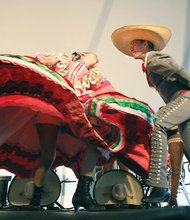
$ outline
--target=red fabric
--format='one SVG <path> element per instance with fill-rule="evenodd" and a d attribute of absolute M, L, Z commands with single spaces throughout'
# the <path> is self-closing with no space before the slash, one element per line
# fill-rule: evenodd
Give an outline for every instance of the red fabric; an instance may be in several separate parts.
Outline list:
<path fill-rule="evenodd" d="M 143 62 L 142 64 L 142 70 L 146 75 L 146 77 L 149 87 L 152 87 L 150 88 L 154 87 L 152 83 L 150 81 L 148 75 L 147 70 Z"/>
<path fill-rule="evenodd" d="M 61 77 L 60 82 L 55 72 L 52 73 L 52 77 L 45 73 L 45 67 L 41 70 L 39 66 L 37 70 L 33 70 L 30 65 L 25 65 L 24 59 L 20 66 L 16 61 L 16 57 L 14 57 L 14 63 L 0 62 L 0 93 L 1 97 L 7 97 L 10 95 L 22 95 L 38 99 L 53 106 L 63 117 L 65 122 L 59 135 L 56 145 L 56 158 L 52 168 L 63 165 L 71 168 L 78 177 L 84 152 L 88 144 L 108 148 L 107 143 L 114 143 L 114 139 L 120 132 L 125 141 L 121 148 L 115 153 L 111 152 L 111 157 L 109 161 L 100 156 L 98 164 L 105 164 L 118 157 L 129 167 L 134 171 L 141 175 L 148 172 L 149 158 L 149 136 L 152 126 L 150 123 L 140 117 L 113 107 L 108 107 L 104 102 L 104 98 L 106 94 L 102 94 L 102 100 L 103 104 L 99 110 L 105 120 L 97 120 L 98 124 L 93 124 L 91 116 L 87 119 L 87 115 L 84 114 L 84 108 L 80 101 L 89 102 L 92 100 L 84 98 L 80 100 L 70 88 L 72 85 Z M 15 127 L 11 127 L 15 115 L 9 115 L 10 119 L 8 124 L 11 125 L 9 131 L 15 131 L 0 146 L 0 167 L 8 170 L 21 177 L 28 177 L 32 176 L 39 161 L 40 153 L 40 147 L 36 138 L 35 129 L 33 125 L 33 117 L 30 123 L 26 121 L 25 127 L 23 126 L 21 130 L 16 131 Z M 105 92 L 102 87 L 102 90 L 96 91 L 96 95 Z M 6 123 L 1 121 L 2 117 L 0 119 L 1 127 L 6 126 Z M 112 95 L 110 91 L 110 97 L 118 96 L 115 91 Z M 0 114 L 3 115 L 2 112 L 4 105 L 1 105 Z M 124 100 L 129 98 L 121 94 Z M 20 143 L 16 138 L 18 134 L 20 138 Z M 35 65 L 35 61 L 31 59 L 31 63 Z M 147 112 L 151 110 L 147 104 Z M 107 86 L 112 92 L 113 88 Z M 24 118 L 18 122 L 22 122 L 26 119 Z M 30 124 L 32 131 L 28 128 Z M 110 123 L 115 122 L 114 126 Z M 134 108 L 130 106 L 129 109 Z M 116 102 L 112 104 L 118 104 Z"/>

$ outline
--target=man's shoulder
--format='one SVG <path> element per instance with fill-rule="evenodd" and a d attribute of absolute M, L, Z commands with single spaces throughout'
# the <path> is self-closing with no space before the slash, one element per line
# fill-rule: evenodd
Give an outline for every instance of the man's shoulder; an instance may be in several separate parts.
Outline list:
<path fill-rule="evenodd" d="M 147 54 L 149 54 L 149 56 L 156 56 L 163 55 L 165 53 L 158 51 L 151 51 Z"/>
<path fill-rule="evenodd" d="M 150 51 L 148 54 L 148 59 L 159 58 L 165 58 L 168 57 L 166 58 L 170 57 L 170 55 L 166 53 L 158 51 Z"/>

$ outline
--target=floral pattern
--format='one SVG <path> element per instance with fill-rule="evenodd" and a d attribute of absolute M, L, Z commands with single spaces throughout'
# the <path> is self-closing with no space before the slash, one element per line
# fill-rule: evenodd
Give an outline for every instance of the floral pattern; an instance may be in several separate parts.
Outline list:
<path fill-rule="evenodd" d="M 71 58 L 64 53 L 52 53 L 48 54 L 44 53 L 38 53 L 40 54 L 36 54 L 36 58 L 42 63 L 58 73 L 70 81 L 75 89 L 79 97 L 85 94 L 88 94 L 89 96 L 101 87 L 105 81 L 109 84 L 110 84 L 107 80 L 103 75 L 102 72 L 95 68 L 88 70 L 85 66 L 84 64 L 80 63 L 80 61 L 74 62 L 73 62 Z"/>

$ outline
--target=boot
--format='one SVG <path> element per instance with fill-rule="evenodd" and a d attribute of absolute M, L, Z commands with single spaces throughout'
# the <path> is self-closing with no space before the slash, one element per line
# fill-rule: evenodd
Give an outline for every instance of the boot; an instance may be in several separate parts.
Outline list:
<path fill-rule="evenodd" d="M 176 208 L 174 207 L 178 207 L 177 199 L 174 199 L 170 198 L 168 205 L 169 203 L 169 207 Z"/>
<path fill-rule="evenodd" d="M 28 209 L 33 210 L 40 210 L 41 208 L 40 204 L 41 202 L 42 187 L 38 187 L 34 185 L 34 189 L 32 198 L 29 205 L 27 207 Z"/>
<path fill-rule="evenodd" d="M 105 207 L 96 203 L 94 199 L 93 200 L 90 194 L 90 186 L 93 180 L 92 177 L 84 176 L 81 175 L 79 178 L 76 191 L 75 192 L 72 199 L 72 203 L 74 207 L 75 211 L 79 211 L 79 208 L 82 207 L 86 209 L 88 211 L 101 211 L 105 210 Z"/>
<path fill-rule="evenodd" d="M 0 208 L 2 208 L 6 206 L 7 206 L 7 195 L 8 181 L 12 180 L 11 179 L 11 176 L 0 176 Z"/>
<path fill-rule="evenodd" d="M 149 203 L 159 203 L 163 202 L 168 201 L 170 194 L 168 188 L 166 188 L 154 187 L 151 192 L 149 196 L 146 196 L 142 198 L 142 202 Z"/>

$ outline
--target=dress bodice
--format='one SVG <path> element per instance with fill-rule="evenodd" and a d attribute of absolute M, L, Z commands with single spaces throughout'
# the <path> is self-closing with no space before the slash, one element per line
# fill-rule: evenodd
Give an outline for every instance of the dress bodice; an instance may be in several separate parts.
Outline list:
<path fill-rule="evenodd" d="M 84 101 L 93 96 L 99 91 L 103 89 L 103 91 L 108 92 L 116 90 L 111 86 L 111 85 L 109 81 L 103 76 L 102 72 L 95 68 L 91 69 L 88 70 L 84 64 L 79 61 L 74 61 L 68 56 L 64 53 L 48 53 L 50 54 L 43 53 L 39 53 L 35 55 L 37 59 L 38 60 L 43 64 L 47 66 L 52 70 L 55 71 L 63 77 L 70 81 L 77 93 L 77 95 L 81 97 Z"/>

